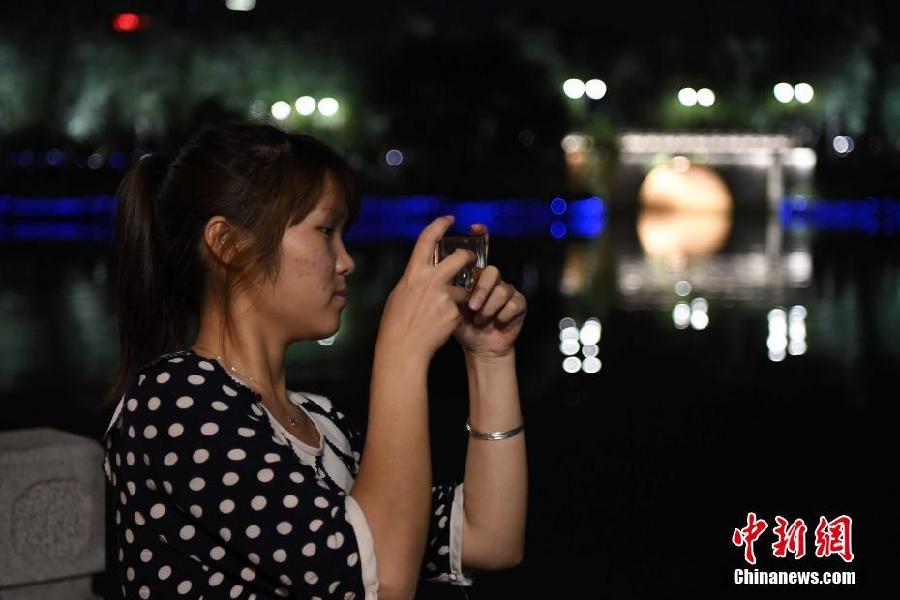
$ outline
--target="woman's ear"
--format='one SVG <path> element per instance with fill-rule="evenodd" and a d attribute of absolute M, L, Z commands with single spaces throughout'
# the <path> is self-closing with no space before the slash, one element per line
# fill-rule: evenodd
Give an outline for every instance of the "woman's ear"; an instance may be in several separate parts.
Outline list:
<path fill-rule="evenodd" d="M 221 216 L 217 215 L 210 218 L 204 229 L 203 236 L 206 249 L 218 262 L 226 266 L 230 264 L 238 250 L 240 245 L 236 229 L 228 220 Z"/>

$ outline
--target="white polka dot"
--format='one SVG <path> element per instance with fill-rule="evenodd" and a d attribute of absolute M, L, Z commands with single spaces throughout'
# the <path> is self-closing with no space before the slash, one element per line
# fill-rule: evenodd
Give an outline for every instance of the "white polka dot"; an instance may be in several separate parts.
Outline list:
<path fill-rule="evenodd" d="M 174 423 L 168 427 L 168 434 L 172 437 L 177 437 L 181 435 L 184 431 L 184 427 L 179 423 Z"/>
<path fill-rule="evenodd" d="M 339 585 L 341 581 L 335 581 L 328 586 L 328 591 L 333 594 L 335 590 Z"/>
<path fill-rule="evenodd" d="M 117 466 L 121 466 L 121 455 L 118 453 L 116 453 L 115 456 L 115 462 Z"/>
<path fill-rule="evenodd" d="M 184 409 L 188 408 L 194 404 L 193 399 L 189 396 L 181 396 L 176 401 L 176 406 L 180 408 Z"/>
<path fill-rule="evenodd" d="M 248 558 L 249 558 L 251 562 L 257 565 L 260 563 L 260 557 L 256 554 L 252 552 L 248 554 Z"/>
<path fill-rule="evenodd" d="M 282 574 L 279 578 L 280 581 L 286 585 L 291 585 L 292 581 L 288 575 L 284 574 Z"/>
<path fill-rule="evenodd" d="M 311 571 L 306 571 L 304 574 L 304 579 L 308 584 L 313 585 L 318 582 L 318 576 L 315 572 Z"/>
<path fill-rule="evenodd" d="M 279 534 L 285 535 L 289 534 L 292 530 L 292 525 L 286 521 L 282 521 L 275 527 Z"/>
<path fill-rule="evenodd" d="M 241 572 L 241 578 L 248 582 L 253 580 L 255 577 L 255 572 L 251 569 L 249 567 L 245 567 Z"/>
<path fill-rule="evenodd" d="M 139 402 L 135 399 L 133 398 L 128 401 L 127 406 L 128 410 L 132 412 L 136 410 L 138 403 Z"/>
<path fill-rule="evenodd" d="M 134 542 L 134 536 L 133 532 L 130 528 L 126 528 L 125 536 L 128 543 L 130 544 Z"/>
<path fill-rule="evenodd" d="M 446 546 L 441 546 L 438 550 L 438 554 L 440 555 L 444 555 L 448 554 L 449 550 L 449 547 L 445 545 Z"/>
<path fill-rule="evenodd" d="M 229 459 L 234 461 L 238 461 L 242 460 L 246 458 L 246 452 L 242 449 L 236 448 L 228 451 L 227 455 Z"/>
<path fill-rule="evenodd" d="M 135 482 L 129 481 L 127 482 L 126 483 L 126 487 L 128 491 L 128 493 L 132 496 L 134 496 L 136 492 L 136 487 L 134 483 Z"/>
<path fill-rule="evenodd" d="M 301 483 L 305 480 L 304 479 L 303 475 L 298 472 L 291 472 L 289 476 L 292 481 L 296 483 Z"/>
<path fill-rule="evenodd" d="M 227 542 L 231 539 L 231 533 L 230 529 L 224 527 L 220 529 L 220 536 L 223 540 Z"/>
<path fill-rule="evenodd" d="M 200 464 L 204 463 L 208 459 L 210 454 L 206 449 L 200 448 L 195 450 L 193 454 L 193 459 L 195 463 Z"/>
<path fill-rule="evenodd" d="M 143 434 L 146 439 L 151 439 L 155 437 L 157 433 L 156 427 L 152 425 L 148 425 L 143 429 Z"/>
<path fill-rule="evenodd" d="M 185 581 L 180 582 L 177 588 L 178 593 L 183 595 L 188 593 L 192 587 L 192 583 L 188 580 L 183 580 Z"/>
<path fill-rule="evenodd" d="M 144 585 L 139 588 L 139 597 L 142 599 L 146 599 L 150 597 L 150 590 L 148 586 Z"/>
<path fill-rule="evenodd" d="M 213 435 L 219 431 L 219 427 L 216 423 L 208 422 L 201 426 L 200 430 L 202 434 L 207 435 Z"/>
<path fill-rule="evenodd" d="M 330 513 L 332 518 L 334 518 L 336 514 L 340 507 L 336 505 L 336 506 L 333 507 Z"/>
<path fill-rule="evenodd" d="M 201 375 L 195 374 L 191 374 L 193 375 L 188 376 L 188 382 L 194 385 L 200 385 L 205 382 L 205 378 Z"/>
<path fill-rule="evenodd" d="M 127 499 L 126 495 L 124 491 L 121 491 L 120 494 L 120 499 L 122 504 L 127 504 Z"/>
<path fill-rule="evenodd" d="M 311 522 L 309 526 L 310 530 L 314 532 L 318 530 L 322 525 L 323 521 L 319 519 L 316 519 Z"/>
<path fill-rule="evenodd" d="M 349 591 L 347 592 L 346 592 L 344 596 L 344 600 L 355 600 L 356 596 L 355 592 Z"/>
<path fill-rule="evenodd" d="M 158 576 L 160 580 L 166 580 L 171 574 L 172 570 L 170 566 L 165 565 L 160 568 L 158 572 Z"/>
<path fill-rule="evenodd" d="M 223 484 L 229 486 L 236 484 L 239 480 L 238 474 L 234 472 L 227 472 L 222 479 Z"/>
<path fill-rule="evenodd" d="M 157 503 L 152 506 L 150 510 L 150 516 L 155 519 L 161 518 L 165 513 L 165 505 L 161 503 Z"/>
<path fill-rule="evenodd" d="M 258 402 L 256 403 L 251 404 L 251 410 L 258 416 L 262 416 L 264 413 Z"/>
<path fill-rule="evenodd" d="M 207 371 L 213 371 L 214 367 L 210 362 L 205 360 L 201 360 L 198 364 L 199 367 Z"/>
<path fill-rule="evenodd" d="M 437 566 L 436 564 L 432 562 L 428 562 L 426 565 L 426 568 L 431 571 L 435 571 L 437 570 Z"/>
<path fill-rule="evenodd" d="M 336 549 L 340 548 L 343 544 L 344 540 L 344 535 L 340 532 L 336 532 L 335 534 L 329 535 L 326 541 L 326 545 L 331 549 Z"/>
<path fill-rule="evenodd" d="M 177 463 L 178 458 L 176 453 L 172 452 L 168 452 L 164 458 L 164 464 L 167 466 L 171 466 Z"/>
<path fill-rule="evenodd" d="M 440 519 L 438 524 L 439 528 L 444 528 L 446 524 L 448 518 L 447 514 Z"/>
<path fill-rule="evenodd" d="M 168 372 L 164 372 L 157 375 L 156 380 L 159 383 L 164 383 L 170 379 L 170 375 Z"/>
<path fill-rule="evenodd" d="M 190 480 L 189 485 L 190 489 L 194 491 L 198 491 L 202 490 L 205 486 L 205 480 L 200 477 L 195 477 Z"/>
<path fill-rule="evenodd" d="M 314 500 L 314 504 L 318 507 L 323 508 L 329 506 L 327 499 L 321 496 L 319 496 Z"/>
<path fill-rule="evenodd" d="M 195 533 L 195 528 L 191 525 L 186 525 L 181 528 L 179 533 L 180 537 L 184 540 L 189 540 L 193 538 Z"/>
<path fill-rule="evenodd" d="M 131 426 L 129 426 L 128 433 L 129 437 L 134 438 L 135 438 L 135 429 L 133 425 Z"/>
<path fill-rule="evenodd" d="M 283 503 L 286 508 L 293 508 L 297 506 L 299 501 L 298 497 L 292 494 L 288 494 L 283 498 Z"/>
<path fill-rule="evenodd" d="M 260 527 L 254 524 L 247 527 L 245 531 L 247 537 L 251 538 L 255 538 L 259 536 L 260 532 Z"/>
<path fill-rule="evenodd" d="M 199 519 L 202 515 L 202 508 L 198 505 L 195 504 L 190 506 L 190 512 L 194 517 Z"/>
<path fill-rule="evenodd" d="M 138 381 L 138 385 L 141 385 L 146 377 L 146 375 L 142 374 L 139 377 Z"/>
<path fill-rule="evenodd" d="M 171 495 L 172 493 L 172 484 L 168 481 L 164 480 L 163 483 L 163 487 L 166 492 L 167 493 Z"/>
<path fill-rule="evenodd" d="M 210 557 L 214 560 L 220 560 L 225 554 L 225 549 L 220 546 L 215 546 L 210 552 Z"/>
<path fill-rule="evenodd" d="M 224 580 L 224 576 L 221 572 L 217 572 L 212 575 L 209 579 L 209 584 L 212 586 L 216 586 L 220 584 Z"/>
<path fill-rule="evenodd" d="M 145 482 L 146 487 L 151 490 L 154 491 L 157 489 L 155 481 L 151 479 L 147 479 Z"/>
<path fill-rule="evenodd" d="M 275 591 L 275 595 L 282 597 L 287 597 L 289 593 L 287 589 L 283 587 L 277 587 Z"/>
<path fill-rule="evenodd" d="M 359 553 L 355 552 L 348 556 L 347 561 L 348 566 L 352 567 L 357 563 L 358 559 L 358 554 Z"/>
<path fill-rule="evenodd" d="M 238 434 L 242 436 L 243 437 L 251 437 L 255 435 L 255 430 L 244 427 L 240 427 L 238 430 Z"/>
<path fill-rule="evenodd" d="M 260 482 L 267 482 L 272 480 L 274 473 L 270 468 L 264 468 L 258 471 L 257 477 Z"/>
<path fill-rule="evenodd" d="M 243 585 L 235 585 L 231 587 L 230 594 L 229 594 L 232 599 L 237 598 L 241 593 L 243 589 Z"/>
<path fill-rule="evenodd" d="M 440 516 L 443 512 L 445 508 L 446 505 L 445 504 L 441 504 L 435 512 L 434 514 L 437 516 Z"/>
<path fill-rule="evenodd" d="M 134 520 L 137 525 L 143 525 L 145 524 L 145 520 L 143 516 L 139 511 L 135 511 L 134 516 Z"/>
<path fill-rule="evenodd" d="M 265 497 L 260 495 L 256 495 L 251 501 L 251 507 L 255 510 L 261 510 L 265 507 L 267 502 Z"/>
<path fill-rule="evenodd" d="M 144 464 L 148 466 L 150 465 L 150 459 L 147 453 L 142 453 L 142 456 Z"/>
<path fill-rule="evenodd" d="M 146 548 L 141 551 L 140 556 L 141 561 L 147 563 L 145 562 L 149 562 L 152 558 L 153 554 L 151 550 Z"/>
<path fill-rule="evenodd" d="M 305 544 L 302 549 L 302 553 L 304 556 L 311 557 L 315 555 L 316 549 L 315 543 L 311 542 Z"/>
<path fill-rule="evenodd" d="M 267 453 L 263 456 L 266 463 L 272 463 L 279 462 L 281 459 L 280 455 L 276 453 Z"/>
<path fill-rule="evenodd" d="M 287 556 L 286 551 L 282 549 L 277 549 L 273 554 L 273 559 L 277 562 L 284 562 Z"/>
<path fill-rule="evenodd" d="M 237 395 L 237 392 L 226 384 L 223 384 L 222 387 L 223 391 L 229 396 L 233 397 Z"/>
<path fill-rule="evenodd" d="M 126 456 L 126 461 L 128 465 L 134 465 L 135 461 L 135 456 L 133 452 L 129 451 Z"/>
<path fill-rule="evenodd" d="M 234 510 L 235 504 L 231 499 L 225 499 L 220 502 L 219 507 L 220 511 L 225 514 L 229 514 Z"/>
<path fill-rule="evenodd" d="M 184 359 L 180 357 L 176 357 L 168 360 L 168 362 L 173 363 L 179 363 L 183 361 Z"/>
<path fill-rule="evenodd" d="M 126 576 L 129 581 L 133 581 L 135 576 L 135 572 L 133 568 L 129 566 L 126 572 Z"/>
<path fill-rule="evenodd" d="M 156 410 L 160 407 L 161 403 L 161 402 L 160 398 L 156 397 L 151 397 L 149 401 L 148 402 L 148 407 L 151 411 L 155 411 Z"/>
<path fill-rule="evenodd" d="M 211 405 L 215 410 L 220 411 L 224 411 L 228 409 L 228 405 L 221 401 L 214 401 Z"/>

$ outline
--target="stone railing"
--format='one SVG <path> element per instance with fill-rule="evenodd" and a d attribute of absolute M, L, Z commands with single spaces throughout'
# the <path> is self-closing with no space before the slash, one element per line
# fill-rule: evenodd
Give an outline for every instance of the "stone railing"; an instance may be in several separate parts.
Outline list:
<path fill-rule="evenodd" d="M 94 600 L 98 598 L 92 591 L 92 574 L 105 571 L 105 485 L 102 468 L 103 452 L 98 442 L 82 436 L 49 428 L 35 428 L 0 432 L 0 600 Z"/>

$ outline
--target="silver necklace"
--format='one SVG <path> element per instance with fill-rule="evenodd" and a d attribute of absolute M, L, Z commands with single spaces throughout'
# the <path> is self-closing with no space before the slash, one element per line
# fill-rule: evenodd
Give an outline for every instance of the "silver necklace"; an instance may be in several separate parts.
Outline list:
<path fill-rule="evenodd" d="M 240 373 L 232 364 L 228 363 L 227 365 L 230 370 L 237 375 L 238 380 L 244 380 L 247 382 L 255 382 L 254 378 L 251 376 L 246 376 Z M 291 425 L 296 427 L 300 426 L 300 422 L 295 418 L 289 414 L 287 414 L 286 417 L 288 421 Z M 220 364 L 224 364 L 221 354 L 215 357 Z M 250 387 L 249 385 L 246 387 Z"/>

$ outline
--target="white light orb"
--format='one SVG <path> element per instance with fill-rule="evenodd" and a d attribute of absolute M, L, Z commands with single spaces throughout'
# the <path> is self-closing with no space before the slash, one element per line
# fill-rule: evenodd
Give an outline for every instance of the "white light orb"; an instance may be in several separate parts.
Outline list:
<path fill-rule="evenodd" d="M 697 103 L 704 107 L 708 107 L 712 106 L 715 102 L 715 95 L 713 91 L 708 88 L 702 88 L 696 92 L 696 97 Z"/>
<path fill-rule="evenodd" d="M 300 115 L 307 116 L 311 115 L 315 112 L 316 106 L 316 99 L 310 96 L 300 96 L 295 102 L 295 108 Z"/>
<path fill-rule="evenodd" d="M 794 86 L 793 91 L 794 97 L 799 103 L 806 104 L 811 102 L 814 96 L 814 91 L 811 85 L 807 83 L 799 83 Z"/>
<path fill-rule="evenodd" d="M 689 87 L 680 89 L 677 96 L 680 104 L 687 107 L 693 106 L 697 104 L 698 100 L 697 95 L 697 91 Z"/>
<path fill-rule="evenodd" d="M 601 368 L 601 361 L 595 357 L 588 357 L 583 360 L 581 367 L 584 372 L 590 374 L 599 372 Z"/>
<path fill-rule="evenodd" d="M 582 80 L 574 78 L 569 78 L 563 84 L 563 91 L 566 96 L 572 99 L 578 99 L 585 95 L 586 85 Z"/>
<path fill-rule="evenodd" d="M 335 115 L 339 109 L 339 104 L 336 99 L 329 97 L 321 98 L 317 105 L 319 112 L 324 116 L 329 117 Z"/>
<path fill-rule="evenodd" d="M 794 97 L 795 89 L 791 84 L 784 82 L 780 82 L 773 87 L 773 94 L 778 102 L 785 104 L 791 101 Z"/>
<path fill-rule="evenodd" d="M 290 114 L 291 110 L 291 106 L 286 102 L 282 101 L 278 101 L 273 104 L 271 108 L 271 113 L 274 118 L 280 121 L 286 119 Z"/>
<path fill-rule="evenodd" d="M 581 368 L 581 359 L 575 356 L 569 356 L 563 360 L 562 365 L 563 370 L 568 373 L 577 373 Z"/>
<path fill-rule="evenodd" d="M 590 79 L 585 84 L 585 93 L 587 97 L 594 100 L 598 100 L 604 97 L 607 92 L 607 86 L 604 81 L 597 79 Z"/>

